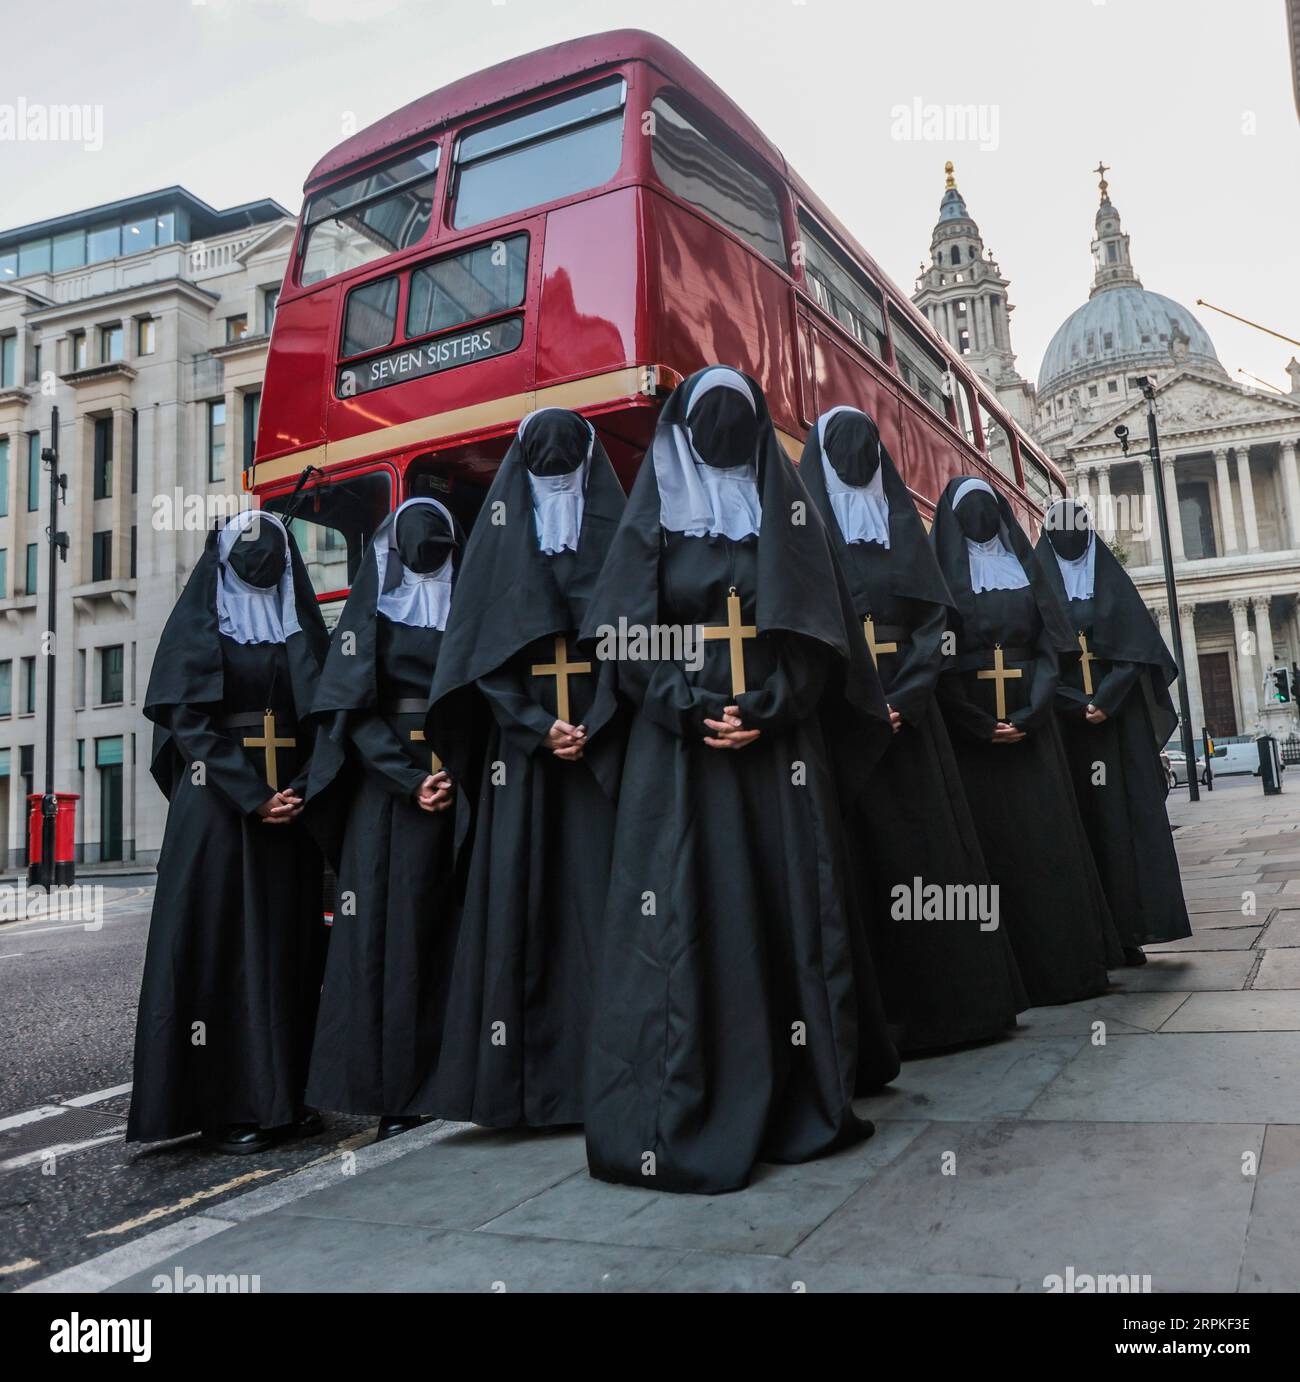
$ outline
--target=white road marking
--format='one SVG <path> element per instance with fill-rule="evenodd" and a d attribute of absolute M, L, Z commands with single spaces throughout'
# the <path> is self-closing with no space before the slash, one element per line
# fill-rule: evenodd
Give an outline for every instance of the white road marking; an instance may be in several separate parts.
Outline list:
<path fill-rule="evenodd" d="M 22 957 L 24 956 L 26 952 L 9 952 L 4 954 L 0 954 L 0 959 L 4 959 Z"/>
<path fill-rule="evenodd" d="M 62 1101 L 63 1106 L 70 1108 L 76 1108 L 87 1107 L 130 1092 L 132 1088 L 132 1082 L 127 1083 Z"/>
<path fill-rule="evenodd" d="M 48 1157 L 60 1158 L 81 1150 L 92 1148 L 111 1141 L 123 1140 L 125 1130 L 118 1130 L 111 1133 L 75 1143 L 57 1144 L 15 1157 L 0 1163 L 0 1172 L 15 1170 L 44 1161 Z"/>

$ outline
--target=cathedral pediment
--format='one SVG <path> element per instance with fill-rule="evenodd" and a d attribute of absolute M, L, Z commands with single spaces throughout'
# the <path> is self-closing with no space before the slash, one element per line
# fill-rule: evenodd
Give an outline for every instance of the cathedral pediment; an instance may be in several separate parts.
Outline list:
<path fill-rule="evenodd" d="M 1186 370 L 1166 379 L 1156 387 L 1157 420 L 1162 437 L 1257 423 L 1268 424 L 1284 419 L 1300 424 L 1300 399 L 1248 390 L 1233 383 Z M 1070 440 L 1071 450 L 1092 445 L 1113 445 L 1114 428 L 1121 423 L 1127 425 L 1134 439 L 1146 440 L 1146 409 L 1143 400 L 1129 400 L 1104 418 L 1084 425 Z"/>

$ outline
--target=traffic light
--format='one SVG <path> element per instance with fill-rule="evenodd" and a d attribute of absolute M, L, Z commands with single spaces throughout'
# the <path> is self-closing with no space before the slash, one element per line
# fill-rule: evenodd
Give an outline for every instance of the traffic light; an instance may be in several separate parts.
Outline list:
<path fill-rule="evenodd" d="M 1270 670 L 1266 691 L 1271 702 L 1275 704 L 1287 704 L 1292 702 L 1293 694 L 1290 670 L 1284 666 L 1279 666 Z"/>

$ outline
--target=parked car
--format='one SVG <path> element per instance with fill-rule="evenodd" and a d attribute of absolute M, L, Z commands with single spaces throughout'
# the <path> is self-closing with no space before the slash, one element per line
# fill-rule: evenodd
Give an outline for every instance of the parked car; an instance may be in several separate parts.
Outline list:
<path fill-rule="evenodd" d="M 1183 748 L 1170 745 L 1163 751 L 1162 758 L 1167 770 L 1167 780 L 1171 787 L 1187 785 L 1186 758 Z M 1204 782 L 1205 774 L 1205 759 L 1199 756 L 1196 760 L 1196 770 L 1200 781 Z"/>
<path fill-rule="evenodd" d="M 1250 775 L 1258 776 L 1260 771 L 1259 748 L 1255 741 L 1237 743 L 1216 744 L 1210 763 L 1215 776 Z"/>

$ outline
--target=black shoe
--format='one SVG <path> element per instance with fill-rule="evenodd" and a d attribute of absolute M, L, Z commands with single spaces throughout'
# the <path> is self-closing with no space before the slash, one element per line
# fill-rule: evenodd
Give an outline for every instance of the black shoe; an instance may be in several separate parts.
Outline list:
<path fill-rule="evenodd" d="M 375 1139 L 376 1142 L 381 1142 L 416 1128 L 420 1126 L 423 1120 L 420 1116 L 407 1116 L 385 1115 L 380 1121 Z"/>
<path fill-rule="evenodd" d="M 324 1126 L 322 1117 L 318 1111 L 310 1108 L 304 1108 L 294 1122 L 276 1131 L 281 1138 L 288 1139 L 312 1136 L 320 1132 Z"/>
<path fill-rule="evenodd" d="M 1125 967 L 1139 967 L 1147 963 L 1147 957 L 1141 947 L 1131 947 L 1123 947 L 1124 961 Z"/>
<path fill-rule="evenodd" d="M 233 1124 L 220 1128 L 203 1131 L 202 1143 L 209 1150 L 232 1155 L 244 1155 L 265 1151 L 273 1145 L 275 1137 L 272 1132 L 251 1124 Z"/>

